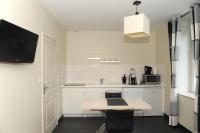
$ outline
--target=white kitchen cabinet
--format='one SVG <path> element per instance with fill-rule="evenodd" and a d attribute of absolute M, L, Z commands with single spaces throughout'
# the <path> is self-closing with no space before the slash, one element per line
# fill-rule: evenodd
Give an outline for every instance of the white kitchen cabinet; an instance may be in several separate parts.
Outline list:
<path fill-rule="evenodd" d="M 87 100 L 100 99 L 105 98 L 105 92 L 111 90 L 123 91 L 122 90 L 122 88 L 85 88 L 85 100 Z M 103 114 L 99 111 L 85 111 L 83 112 L 87 115 L 100 115 Z"/>
<path fill-rule="evenodd" d="M 100 99 L 105 98 L 105 92 L 108 91 L 113 91 L 111 90 L 116 91 L 121 91 L 122 93 L 122 88 L 85 88 L 85 98 L 86 100 L 90 99 L 88 100 L 93 99 Z"/>
<path fill-rule="evenodd" d="M 102 88 L 86 88 L 85 91 L 85 99 L 88 100 L 97 99 L 104 98 L 104 89 Z"/>
<path fill-rule="evenodd" d="M 64 88 L 66 89 L 62 89 L 62 109 L 63 115 L 83 115 L 84 113 L 82 109 L 82 105 L 85 98 L 85 89 L 83 88 Z"/>
<path fill-rule="evenodd" d="M 148 111 L 135 111 L 134 114 L 136 116 L 158 116 L 162 115 L 162 85 L 161 87 L 151 86 L 143 86 L 135 87 L 137 86 L 131 87 L 112 87 L 106 86 L 104 87 L 66 87 L 62 89 L 62 111 L 64 116 L 87 116 L 97 116 L 102 115 L 101 112 L 97 111 L 85 111 L 82 109 L 82 105 L 85 100 L 100 99 L 105 98 L 105 92 L 107 91 L 114 90 L 121 91 L 122 95 L 125 100 L 138 99 L 142 99 L 149 104 L 152 108 L 152 110 Z"/>
<path fill-rule="evenodd" d="M 85 88 L 85 100 L 101 99 L 104 97 L 104 89 L 102 88 Z M 101 112 L 99 111 L 85 111 L 83 112 L 87 115 L 101 115 Z"/>
<path fill-rule="evenodd" d="M 144 101 L 146 101 L 152 108 L 152 110 L 146 111 L 144 111 L 144 116 L 161 116 L 162 114 L 162 88 L 158 87 L 153 87 L 155 88 L 145 88 L 143 93 L 144 95 Z"/>
<path fill-rule="evenodd" d="M 126 100 L 139 99 L 143 99 L 143 88 L 123 88 L 123 98 Z M 134 114 L 134 116 L 143 116 L 143 111 L 135 111 Z"/>
<path fill-rule="evenodd" d="M 62 111 L 65 117 L 66 116 L 77 116 L 94 115 L 101 115 L 101 112 L 97 111 L 86 111 L 82 109 L 82 105 L 85 100 L 100 99 L 105 98 L 105 92 L 111 90 L 115 90 L 122 91 L 122 88 L 88 88 L 82 87 L 84 88 L 79 87 L 77 88 L 73 87 L 71 88 L 66 88 L 62 89 Z"/>

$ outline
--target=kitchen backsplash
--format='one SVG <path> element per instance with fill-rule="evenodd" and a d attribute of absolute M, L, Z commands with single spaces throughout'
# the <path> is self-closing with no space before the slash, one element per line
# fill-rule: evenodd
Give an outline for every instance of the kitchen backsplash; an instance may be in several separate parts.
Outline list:
<path fill-rule="evenodd" d="M 122 82 L 121 79 L 124 73 L 125 74 L 128 76 L 130 73 L 130 68 L 135 68 L 136 77 L 141 79 L 142 81 L 142 75 L 144 72 L 144 66 L 146 65 L 154 67 L 158 67 L 157 65 L 148 64 L 142 65 L 130 65 L 112 64 L 97 64 L 93 65 L 69 65 L 63 66 L 63 71 L 65 71 L 65 74 L 63 75 L 67 75 L 65 79 L 64 83 L 86 83 L 97 84 L 99 83 L 101 78 L 105 79 L 105 83 L 117 83 L 117 84 Z M 159 66 L 160 69 L 162 67 L 160 66 Z M 158 71 L 159 73 L 159 70 Z"/>

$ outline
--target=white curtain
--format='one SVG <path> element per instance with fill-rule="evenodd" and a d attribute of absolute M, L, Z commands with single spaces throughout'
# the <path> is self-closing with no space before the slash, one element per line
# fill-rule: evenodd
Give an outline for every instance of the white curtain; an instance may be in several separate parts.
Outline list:
<path fill-rule="evenodd" d="M 181 29 L 180 31 L 181 26 L 180 21 L 180 17 L 178 17 L 168 22 L 169 40 L 170 55 L 171 67 L 171 84 L 170 107 L 169 121 L 169 125 L 173 126 L 177 126 L 178 122 L 178 109 L 177 94 L 177 90 L 176 73 L 176 68 L 177 62 L 179 58 L 180 41 L 181 37 Z"/>
<path fill-rule="evenodd" d="M 195 133 L 200 133 L 200 117 L 199 113 L 200 107 L 200 91 L 199 80 L 200 72 L 199 68 L 200 58 L 200 51 L 199 53 L 200 47 L 200 4 L 198 3 L 197 3 L 193 5 L 190 10 L 191 28 L 191 35 L 193 48 L 194 52 L 195 68 L 196 82 L 195 99 L 195 106 L 194 110 L 195 118 L 195 130 L 194 128 Z"/>

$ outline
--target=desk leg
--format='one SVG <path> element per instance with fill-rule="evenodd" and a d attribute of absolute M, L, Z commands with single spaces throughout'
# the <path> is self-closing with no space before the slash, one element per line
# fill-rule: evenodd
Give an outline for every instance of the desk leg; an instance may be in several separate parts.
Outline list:
<path fill-rule="evenodd" d="M 106 133 L 106 130 L 105 123 L 103 123 L 96 132 L 97 133 Z"/>

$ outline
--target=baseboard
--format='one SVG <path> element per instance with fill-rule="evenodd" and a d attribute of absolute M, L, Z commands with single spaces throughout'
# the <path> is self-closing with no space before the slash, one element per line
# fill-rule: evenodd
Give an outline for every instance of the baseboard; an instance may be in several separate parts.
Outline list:
<path fill-rule="evenodd" d="M 62 121 L 64 117 L 63 116 L 62 114 L 61 116 L 58 120 L 58 124 L 60 124 Z"/>
<path fill-rule="evenodd" d="M 169 121 L 169 115 L 165 113 L 163 115 L 165 120 Z"/>

